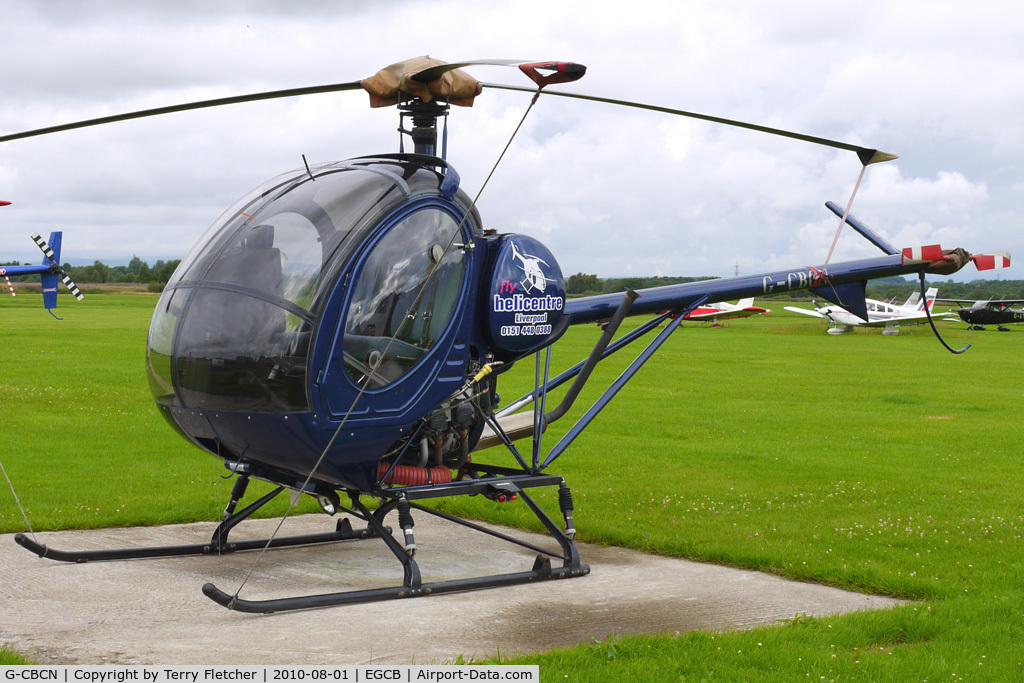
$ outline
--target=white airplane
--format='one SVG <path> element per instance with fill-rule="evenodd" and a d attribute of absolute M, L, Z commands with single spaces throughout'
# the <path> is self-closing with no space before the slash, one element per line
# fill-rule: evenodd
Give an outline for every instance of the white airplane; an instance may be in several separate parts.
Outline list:
<path fill-rule="evenodd" d="M 901 324 L 923 324 L 927 319 L 927 314 L 918 292 L 914 292 L 903 305 L 869 299 L 866 300 L 868 316 L 867 321 L 836 305 L 820 307 L 815 304 L 816 310 L 786 306 L 785 310 L 827 320 L 832 325 L 826 332 L 836 335 L 851 331 L 855 326 L 868 327 L 884 327 L 883 335 L 898 335 L 897 326 Z M 937 288 L 929 288 L 926 293 L 927 308 L 931 311 L 937 294 Z M 943 314 L 935 317 L 943 318 L 948 314 Z"/>

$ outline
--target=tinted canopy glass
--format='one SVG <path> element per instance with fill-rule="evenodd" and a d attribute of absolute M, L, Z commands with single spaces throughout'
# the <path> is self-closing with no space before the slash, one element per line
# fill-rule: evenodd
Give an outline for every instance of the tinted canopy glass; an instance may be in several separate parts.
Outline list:
<path fill-rule="evenodd" d="M 426 208 L 412 214 L 393 226 L 372 249 L 358 273 L 345 324 L 344 351 L 346 371 L 357 383 L 371 388 L 384 386 L 398 379 L 411 369 L 441 335 L 451 319 L 461 290 L 465 260 L 461 245 L 457 237 L 458 225 L 451 216 L 436 208 Z"/>
<path fill-rule="evenodd" d="M 409 197 L 410 187 L 404 175 L 429 172 L 417 166 L 406 173 L 397 163 L 343 162 L 289 173 L 272 180 L 245 197 L 225 213 L 183 261 L 168 284 L 151 324 L 148 352 L 150 383 L 158 402 L 182 407 L 257 412 L 308 411 L 306 376 L 311 339 L 316 330 L 317 308 L 330 292 L 334 280 L 364 236 L 375 227 L 380 218 Z"/>

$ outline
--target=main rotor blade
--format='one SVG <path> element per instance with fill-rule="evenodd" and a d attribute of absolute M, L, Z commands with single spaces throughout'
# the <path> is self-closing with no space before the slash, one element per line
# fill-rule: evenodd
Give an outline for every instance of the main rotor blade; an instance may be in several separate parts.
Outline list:
<path fill-rule="evenodd" d="M 429 83 L 439 78 L 445 73 L 452 70 L 469 66 L 482 65 L 505 66 L 515 66 L 530 63 L 530 60 L 502 59 L 482 59 L 478 60 L 470 60 L 461 62 L 437 65 L 423 70 L 416 73 L 411 76 L 412 80 L 422 83 Z"/>
<path fill-rule="evenodd" d="M 611 104 L 654 111 L 703 120 L 711 122 L 804 141 L 816 144 L 855 152 L 863 165 L 867 165 L 897 159 L 897 155 L 873 149 L 818 137 L 750 123 L 660 106 L 615 99 L 549 90 L 545 94 L 557 96 Z M 486 88 L 490 88 L 533 93 L 536 89 L 524 87 L 489 83 L 480 83 Z"/>
<path fill-rule="evenodd" d="M 0 143 L 20 139 L 87 127 L 101 125 L 134 119 L 218 106 L 312 94 L 335 92 L 360 89 L 360 81 L 355 82 L 297 88 L 213 99 L 143 110 L 86 120 L 11 134 L 0 136 Z"/>

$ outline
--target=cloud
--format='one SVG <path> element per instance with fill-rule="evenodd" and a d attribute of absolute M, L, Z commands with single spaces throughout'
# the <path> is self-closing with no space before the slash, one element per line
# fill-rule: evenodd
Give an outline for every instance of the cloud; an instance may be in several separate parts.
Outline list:
<path fill-rule="evenodd" d="M 1023 254 L 1019 115 L 1024 91 L 1006 85 L 1024 78 L 1016 31 L 996 3 L 782 3 L 634 3 L 597 9 L 590 3 L 513 3 L 495 8 L 459 0 L 398 3 L 329 2 L 133 3 L 18 3 L 5 9 L 0 130 L 11 131 L 172 103 L 250 92 L 358 79 L 404 57 L 427 53 L 447 59 L 505 57 L 574 59 L 589 65 L 585 80 L 562 89 L 651 103 L 739 119 L 894 151 L 900 161 L 870 168 L 853 212 L 895 240 L 950 242 L 974 250 L 1011 249 Z M 804 265 L 824 256 L 838 222 L 821 206 L 827 198 L 845 205 L 860 167 L 852 154 L 648 112 L 542 96 L 479 201 L 487 226 L 533 234 L 551 247 L 566 271 L 619 274 L 730 274 Z M 300 166 L 303 153 L 312 163 L 398 149 L 394 110 L 369 110 L 358 92 L 206 110 L 0 145 L 0 197 L 16 203 L 0 212 L 0 245 L 6 258 L 34 258 L 26 232 L 64 228 L 69 259 L 176 258 L 236 198 L 275 174 Z M 487 91 L 474 108 L 454 111 L 449 122 L 449 158 L 474 196 L 530 102 L 527 94 Z M 484 82 L 524 82 L 516 70 L 489 67 L 472 70 Z M 862 239 L 845 235 L 836 251 L 844 258 L 876 253 Z"/>

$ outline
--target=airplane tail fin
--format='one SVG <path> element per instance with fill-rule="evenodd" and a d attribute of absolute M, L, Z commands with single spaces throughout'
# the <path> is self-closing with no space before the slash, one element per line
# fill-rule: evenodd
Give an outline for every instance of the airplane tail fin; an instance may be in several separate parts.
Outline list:
<path fill-rule="evenodd" d="M 753 306 L 754 298 L 750 297 L 751 298 L 745 298 L 738 301 L 737 306 L 738 308 L 743 309 L 748 308 Z"/>
<path fill-rule="evenodd" d="M 926 293 L 926 301 L 922 302 L 920 296 L 920 292 L 914 291 L 903 305 L 902 308 L 911 309 L 916 312 L 920 312 L 924 311 L 926 304 L 929 310 L 933 310 L 934 302 L 937 295 L 937 288 L 931 286 Z"/>

